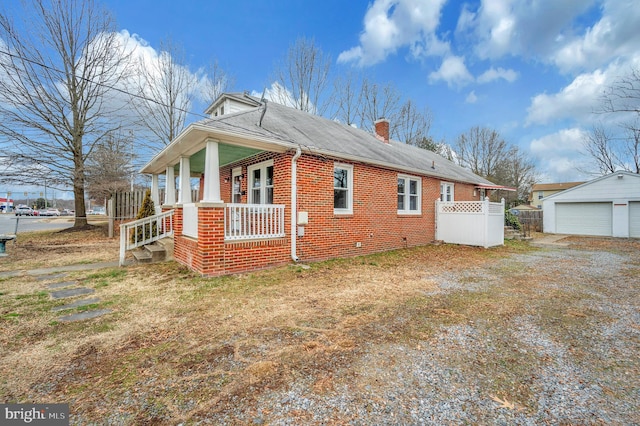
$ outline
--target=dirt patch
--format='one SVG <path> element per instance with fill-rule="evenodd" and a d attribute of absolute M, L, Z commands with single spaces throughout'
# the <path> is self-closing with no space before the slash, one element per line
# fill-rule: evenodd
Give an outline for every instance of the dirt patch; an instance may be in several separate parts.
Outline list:
<path fill-rule="evenodd" d="M 0 321 L 2 326 L 0 368 L 7 373 L 0 382 L 0 398 L 6 401 L 62 401 L 71 403 L 72 425 L 99 422 L 119 424 L 286 423 L 407 423 L 633 423 L 637 420 L 638 362 L 640 324 L 638 280 L 637 248 L 628 245 L 602 247 L 577 238 L 569 249 L 536 249 L 518 241 L 492 250 L 447 245 L 416 248 L 363 257 L 311 264 L 309 269 L 292 266 L 249 274 L 205 280 L 174 263 L 75 273 L 68 277 L 94 289 L 112 315 L 79 324 L 58 324 L 49 309 L 56 304 L 41 291 L 48 283 L 27 278 L 25 282 L 0 281 Z M 54 238 L 41 244 L 55 247 L 59 242 Z M 69 248 L 86 242 L 66 240 Z"/>

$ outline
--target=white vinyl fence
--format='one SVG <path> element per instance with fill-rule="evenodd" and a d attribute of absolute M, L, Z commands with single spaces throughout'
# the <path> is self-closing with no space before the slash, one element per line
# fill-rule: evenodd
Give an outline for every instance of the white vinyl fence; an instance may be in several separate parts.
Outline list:
<path fill-rule="evenodd" d="M 447 202 L 436 201 L 436 239 L 449 243 L 476 246 L 487 248 L 504 244 L 504 199 L 499 203 L 491 203 L 488 199 L 484 201 L 469 201 Z"/>

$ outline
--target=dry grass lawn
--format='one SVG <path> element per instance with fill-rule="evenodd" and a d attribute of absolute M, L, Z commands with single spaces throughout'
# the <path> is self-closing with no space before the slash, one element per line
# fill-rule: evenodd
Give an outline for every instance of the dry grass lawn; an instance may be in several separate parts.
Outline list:
<path fill-rule="evenodd" d="M 308 269 L 296 265 L 250 274 L 205 280 L 173 262 L 153 265 L 68 273 L 64 278 L 42 279 L 28 275 L 0 279 L 0 402 L 69 402 L 77 424 L 94 421 L 133 424 L 175 424 L 206 419 L 211 413 L 237 409 L 240 400 L 247 411 L 259 394 L 288 386 L 296 380 L 314 380 L 313 388 L 319 395 L 336 387 L 335 371 L 349 369 L 367 343 L 403 343 L 416 345 L 432 337 L 435 325 L 464 322 L 479 315 L 505 321 L 520 311 L 522 298 L 532 296 L 536 290 L 516 280 L 517 293 L 506 293 L 499 301 L 480 293 L 471 307 L 466 297 L 430 295 L 436 287 L 432 277 L 453 270 L 483 268 L 501 258 L 534 250 L 524 243 L 510 243 L 504 247 L 488 250 L 447 245 L 416 248 L 358 258 L 315 263 Z M 117 259 L 117 241 L 106 239 L 101 229 L 92 232 L 24 234 L 15 246 L 8 246 L 9 257 L 0 260 L 0 271 Z M 108 308 L 114 312 L 98 319 L 63 324 L 50 308 L 66 303 L 49 299 L 47 285 L 70 280 L 94 289 L 101 302 L 88 308 Z M 526 401 L 527 393 L 523 389 L 517 397 Z"/>

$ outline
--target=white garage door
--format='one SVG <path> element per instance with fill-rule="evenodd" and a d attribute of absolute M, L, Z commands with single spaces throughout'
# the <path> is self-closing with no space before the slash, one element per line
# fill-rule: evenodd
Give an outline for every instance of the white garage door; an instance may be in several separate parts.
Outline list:
<path fill-rule="evenodd" d="M 630 223 L 629 225 L 630 237 L 640 238 L 640 202 L 629 202 L 629 219 Z"/>
<path fill-rule="evenodd" d="M 556 203 L 556 232 L 563 234 L 610 236 L 612 235 L 612 203 Z"/>

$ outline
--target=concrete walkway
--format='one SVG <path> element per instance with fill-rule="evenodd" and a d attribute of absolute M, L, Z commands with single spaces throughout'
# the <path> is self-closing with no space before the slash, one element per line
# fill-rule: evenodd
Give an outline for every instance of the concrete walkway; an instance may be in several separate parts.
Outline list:
<path fill-rule="evenodd" d="M 535 246 L 548 247 L 568 247 L 570 243 L 561 241 L 566 238 L 570 235 L 556 234 L 546 234 L 540 238 L 536 238 L 530 243 Z"/>

